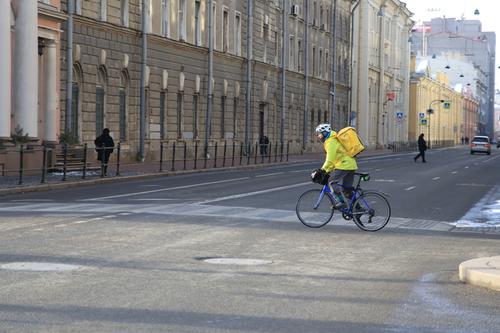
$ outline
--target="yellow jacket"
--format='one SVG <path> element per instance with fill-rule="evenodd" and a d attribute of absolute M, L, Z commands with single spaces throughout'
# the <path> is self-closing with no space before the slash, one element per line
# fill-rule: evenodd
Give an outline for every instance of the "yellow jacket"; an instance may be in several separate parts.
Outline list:
<path fill-rule="evenodd" d="M 329 137 L 325 140 L 324 144 L 324 148 L 326 152 L 326 158 L 324 163 L 321 168 L 329 173 L 335 169 L 342 170 L 357 170 L 357 164 L 355 158 L 351 157 L 346 154 L 346 151 L 340 142 L 338 141 L 336 132 L 332 131 Z"/>

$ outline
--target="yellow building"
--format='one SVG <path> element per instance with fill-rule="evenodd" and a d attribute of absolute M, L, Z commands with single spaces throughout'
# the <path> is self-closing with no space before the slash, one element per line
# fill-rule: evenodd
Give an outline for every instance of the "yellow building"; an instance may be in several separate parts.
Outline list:
<path fill-rule="evenodd" d="M 410 103 L 409 122 L 408 141 L 416 141 L 420 134 L 424 133 L 426 140 L 432 142 L 431 146 L 452 145 L 460 143 L 462 134 L 461 130 L 463 122 L 463 110 L 464 96 L 450 87 L 447 75 L 444 73 L 437 73 L 436 79 L 430 78 L 428 69 L 424 72 L 415 73 L 414 58 L 413 60 L 410 84 Z"/>

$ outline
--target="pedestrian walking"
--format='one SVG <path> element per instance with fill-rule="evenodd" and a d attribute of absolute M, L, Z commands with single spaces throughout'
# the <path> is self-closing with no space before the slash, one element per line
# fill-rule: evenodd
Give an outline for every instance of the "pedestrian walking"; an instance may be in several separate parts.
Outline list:
<path fill-rule="evenodd" d="M 267 155 L 267 151 L 269 143 L 269 140 L 267 136 L 265 135 L 264 135 L 259 138 L 260 152 L 261 155 L 265 156 Z"/>
<path fill-rule="evenodd" d="M 98 154 L 97 160 L 101 162 L 101 171 L 102 175 L 107 176 L 107 171 L 108 163 L 110 156 L 114 149 L 114 143 L 113 139 L 110 135 L 110 132 L 108 128 L 105 128 L 100 136 L 96 138 L 94 142 L 96 147 L 96 151 Z"/>
<path fill-rule="evenodd" d="M 425 163 L 426 163 L 425 156 L 425 151 L 427 150 L 427 146 L 426 142 L 424 138 L 424 134 L 422 133 L 421 133 L 418 138 L 417 145 L 418 143 L 419 154 L 418 154 L 414 157 L 414 161 L 417 162 L 417 160 L 420 156 L 422 158 L 422 162 Z"/>

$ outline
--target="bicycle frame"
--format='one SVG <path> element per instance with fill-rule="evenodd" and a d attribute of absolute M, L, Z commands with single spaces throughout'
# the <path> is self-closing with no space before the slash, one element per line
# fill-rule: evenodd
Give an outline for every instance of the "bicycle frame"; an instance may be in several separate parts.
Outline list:
<path fill-rule="evenodd" d="M 340 209 L 340 211 L 346 214 L 352 215 L 353 205 L 356 200 L 362 195 L 360 185 L 362 177 L 360 175 L 357 182 L 355 187 L 349 188 L 353 191 L 353 195 L 350 199 L 344 198 L 348 200 L 348 207 Z M 327 185 L 324 185 L 319 197 L 315 205 L 314 204 L 314 209 L 318 208 L 325 194 L 333 197 L 334 193 L 331 188 L 332 183 L 328 183 Z M 348 188 L 340 184 L 335 184 L 335 186 L 340 186 L 344 192 Z M 364 203 L 368 208 L 368 205 L 365 201 Z"/>

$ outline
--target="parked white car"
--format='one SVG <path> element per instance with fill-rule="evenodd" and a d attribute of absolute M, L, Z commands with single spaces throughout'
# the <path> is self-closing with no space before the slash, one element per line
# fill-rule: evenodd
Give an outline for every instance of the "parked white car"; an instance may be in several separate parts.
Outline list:
<path fill-rule="evenodd" d="M 475 136 L 472 140 L 470 146 L 471 149 L 470 153 L 473 154 L 477 152 L 485 153 L 489 155 L 491 154 L 491 145 L 489 137 L 485 136 Z"/>

